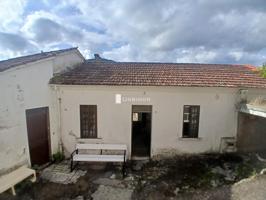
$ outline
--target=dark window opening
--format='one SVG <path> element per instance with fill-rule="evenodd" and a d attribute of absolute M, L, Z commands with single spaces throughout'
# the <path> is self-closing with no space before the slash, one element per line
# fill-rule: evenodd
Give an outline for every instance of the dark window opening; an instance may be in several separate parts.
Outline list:
<path fill-rule="evenodd" d="M 186 105 L 184 106 L 183 119 L 183 137 L 186 138 L 196 138 L 198 137 L 199 125 L 200 107 L 201 106 L 190 105 Z"/>
<path fill-rule="evenodd" d="M 97 105 L 80 105 L 80 132 L 81 138 L 97 138 Z"/>

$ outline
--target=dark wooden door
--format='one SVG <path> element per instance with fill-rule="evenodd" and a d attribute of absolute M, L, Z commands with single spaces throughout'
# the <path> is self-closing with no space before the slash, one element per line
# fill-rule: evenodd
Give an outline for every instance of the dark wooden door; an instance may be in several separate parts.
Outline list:
<path fill-rule="evenodd" d="M 152 106 L 148 105 L 133 105 L 132 108 L 132 156 L 141 157 L 150 157 L 151 137 L 151 126 L 152 110 Z"/>
<path fill-rule="evenodd" d="M 32 167 L 34 165 L 41 165 L 46 163 L 49 162 L 49 112 L 48 107 L 43 107 L 45 108 L 39 108 L 26 110 L 26 114 L 27 128 L 28 136 L 29 148 Z"/>

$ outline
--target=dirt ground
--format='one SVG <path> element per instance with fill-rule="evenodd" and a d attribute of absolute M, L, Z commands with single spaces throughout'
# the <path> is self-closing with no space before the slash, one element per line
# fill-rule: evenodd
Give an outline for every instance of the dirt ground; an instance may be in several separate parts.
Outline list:
<path fill-rule="evenodd" d="M 266 167 L 266 163 L 259 161 L 255 155 L 251 154 L 240 155 L 234 154 L 225 154 L 221 155 L 213 154 L 203 154 L 205 155 L 187 156 L 181 156 L 155 161 L 132 163 L 128 164 L 127 176 L 123 179 L 121 175 L 120 166 L 116 166 L 108 164 L 102 169 L 92 169 L 90 164 L 79 165 L 77 168 L 88 171 L 84 176 L 80 177 L 76 183 L 66 184 L 53 183 L 49 181 L 38 178 L 37 182 L 32 184 L 28 180 L 16 186 L 17 196 L 13 197 L 10 193 L 6 192 L 0 195 L 0 199 L 15 200 L 25 200 L 36 199 L 40 200 L 59 199 L 65 200 L 74 199 L 78 200 L 85 199 L 92 199 L 93 194 L 98 189 L 101 184 L 105 185 L 104 180 L 107 180 L 109 186 L 114 187 L 118 187 L 132 190 L 131 199 L 217 199 L 232 199 L 231 196 L 232 185 L 237 182 L 260 173 L 261 170 Z M 100 179 L 102 183 L 96 181 Z M 111 197 L 105 199 L 113 199 Z"/>

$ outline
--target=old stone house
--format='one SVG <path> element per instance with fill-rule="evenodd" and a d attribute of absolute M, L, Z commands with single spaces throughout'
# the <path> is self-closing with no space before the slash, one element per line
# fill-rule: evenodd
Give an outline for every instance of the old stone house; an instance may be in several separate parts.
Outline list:
<path fill-rule="evenodd" d="M 1 89 L 0 108 L 0 174 L 24 163 L 31 165 L 44 163 L 49 161 L 54 153 L 61 151 L 67 156 L 73 151 L 76 143 L 120 143 L 128 145 L 129 159 L 147 158 L 159 155 L 167 155 L 189 153 L 235 151 L 237 142 L 240 150 L 256 150 L 255 146 L 262 146 L 263 140 L 257 140 L 263 135 L 261 127 L 265 126 L 265 115 L 252 112 L 251 106 L 259 100 L 266 98 L 266 79 L 261 78 L 252 66 L 243 65 L 195 64 L 120 62 L 103 59 L 96 55 L 95 59 L 85 60 L 77 48 L 42 53 L 8 60 L 0 62 L 0 85 Z M 243 136 L 250 135 L 248 131 L 243 132 L 243 121 L 241 112 L 260 118 L 250 125 L 253 135 L 260 135 L 252 138 L 248 141 L 243 140 Z M 256 129 L 258 121 L 260 128 Z"/>

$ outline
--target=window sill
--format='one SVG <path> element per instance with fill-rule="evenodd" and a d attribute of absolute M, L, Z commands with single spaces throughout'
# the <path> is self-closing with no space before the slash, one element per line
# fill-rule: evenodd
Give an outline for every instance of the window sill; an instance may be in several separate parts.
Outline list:
<path fill-rule="evenodd" d="M 102 138 L 78 138 L 78 141 L 84 142 L 87 141 L 98 140 L 102 140 Z"/>
<path fill-rule="evenodd" d="M 194 138 L 182 137 L 177 138 L 182 141 L 199 141 L 203 139 L 200 137 Z"/>

